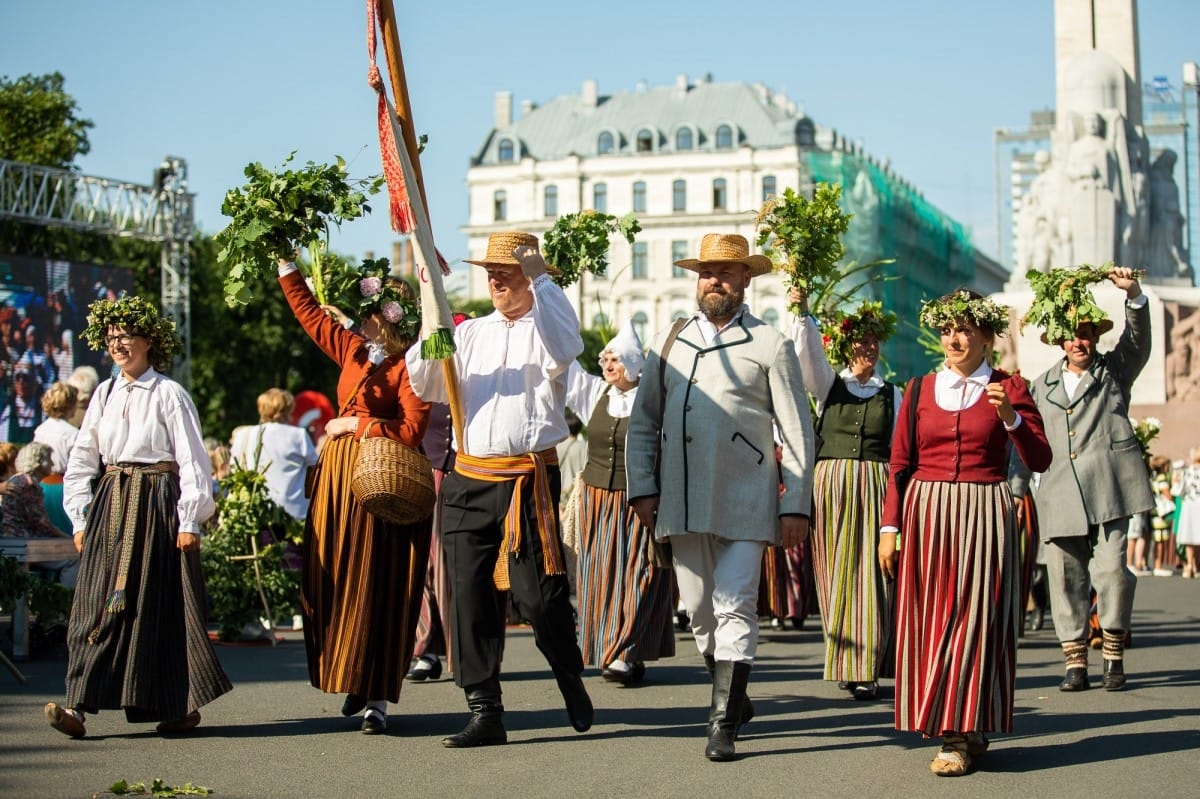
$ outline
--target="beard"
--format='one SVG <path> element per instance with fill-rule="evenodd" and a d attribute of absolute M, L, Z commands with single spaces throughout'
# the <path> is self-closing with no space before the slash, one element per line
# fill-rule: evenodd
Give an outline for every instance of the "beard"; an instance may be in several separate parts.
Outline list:
<path fill-rule="evenodd" d="M 738 290 L 722 293 L 698 291 L 698 304 L 701 311 L 711 319 L 730 319 L 740 310 L 744 303 L 744 290 Z"/>

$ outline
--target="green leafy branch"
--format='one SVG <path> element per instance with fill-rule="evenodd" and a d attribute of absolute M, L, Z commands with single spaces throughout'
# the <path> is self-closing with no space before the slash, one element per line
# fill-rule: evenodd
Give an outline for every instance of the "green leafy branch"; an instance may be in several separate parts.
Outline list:
<path fill-rule="evenodd" d="M 212 789 L 202 786 L 195 785 L 189 782 L 179 786 L 170 786 L 162 778 L 155 778 L 148 788 L 144 782 L 130 783 L 123 779 L 117 781 L 109 787 L 109 792 L 118 796 L 133 795 L 151 795 L 157 797 L 195 796 L 206 796 L 213 793 Z"/>
<path fill-rule="evenodd" d="M 311 266 L 309 273 L 318 301 L 325 304 L 321 253 L 328 249 L 330 226 L 361 217 L 371 210 L 366 198 L 377 193 L 384 183 L 381 176 L 351 182 L 343 158 L 338 156 L 334 165 L 309 163 L 299 169 L 286 168 L 296 155 L 293 150 L 278 169 L 272 172 L 257 161 L 247 165 L 244 171 L 247 183 L 226 193 L 221 209 L 232 220 L 216 237 L 223 244 L 216 261 L 229 267 L 224 286 L 227 304 L 231 307 L 247 304 L 255 297 L 251 286 L 273 273 L 279 258 L 293 259 L 296 248 L 306 248 Z"/>
<path fill-rule="evenodd" d="M 631 212 L 620 218 L 588 209 L 580 212 L 561 216 L 546 233 L 543 240 L 543 254 L 547 263 L 559 272 L 551 277 L 557 285 L 564 288 L 577 282 L 583 272 L 603 276 L 607 270 L 610 235 L 620 234 L 631 246 L 634 242 L 636 234 L 641 231 L 641 225 Z"/>
<path fill-rule="evenodd" d="M 765 201 L 756 216 L 757 244 L 762 247 L 778 269 L 788 276 L 789 287 L 797 289 L 803 296 L 817 296 L 845 277 L 836 264 L 844 257 L 846 250 L 841 238 L 848 229 L 853 214 L 844 213 L 840 204 L 842 190 L 840 184 L 818 183 L 811 201 L 788 187 L 781 196 L 774 196 Z M 803 309 L 794 302 L 789 308 L 798 315 Z"/>
<path fill-rule="evenodd" d="M 1044 340 L 1053 343 L 1073 338 L 1079 325 L 1087 320 L 1096 323 L 1109 317 L 1096 303 L 1090 285 L 1108 279 L 1114 267 L 1112 261 L 1099 266 L 1083 264 L 1073 268 L 1058 268 L 1043 272 L 1031 270 L 1026 273 L 1026 278 L 1034 292 L 1034 299 L 1029 310 L 1020 321 L 1021 328 L 1030 325 L 1044 329 Z M 1145 277 L 1145 270 L 1134 270 L 1135 280 Z"/>

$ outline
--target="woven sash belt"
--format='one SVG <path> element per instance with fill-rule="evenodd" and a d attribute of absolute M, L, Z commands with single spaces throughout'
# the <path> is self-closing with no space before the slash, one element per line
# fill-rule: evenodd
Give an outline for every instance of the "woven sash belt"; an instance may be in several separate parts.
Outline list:
<path fill-rule="evenodd" d="M 139 499 L 143 476 L 147 473 L 178 473 L 178 465 L 170 460 L 151 464 L 130 463 L 106 466 L 106 473 L 115 474 L 118 481 L 124 477 L 131 479 L 124 504 L 119 484 L 110 490 L 110 501 L 105 546 L 105 570 L 111 569 L 114 551 L 119 540 L 118 569 L 114 589 L 101 612 L 101 620 L 105 612 L 115 615 L 126 609 L 126 585 L 136 537 L 139 532 Z M 94 643 L 102 621 L 98 620 L 88 639 L 90 643 Z"/>
<path fill-rule="evenodd" d="M 508 573 L 508 554 L 520 555 L 521 498 L 525 483 L 531 476 L 538 530 L 543 556 L 543 573 L 549 575 L 565 574 L 565 569 L 560 556 L 554 505 L 549 488 L 546 466 L 558 464 L 556 449 L 551 448 L 540 452 L 514 456 L 481 457 L 458 453 L 454 471 L 463 476 L 488 482 L 516 482 L 506 516 L 504 533 L 494 573 L 494 583 L 499 590 L 508 590 L 510 583 Z"/>

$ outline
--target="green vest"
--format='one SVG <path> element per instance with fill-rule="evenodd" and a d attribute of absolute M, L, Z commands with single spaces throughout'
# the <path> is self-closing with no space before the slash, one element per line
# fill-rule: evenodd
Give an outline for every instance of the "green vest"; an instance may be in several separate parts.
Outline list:
<path fill-rule="evenodd" d="M 844 459 L 889 462 L 894 415 L 894 387 L 886 381 L 881 390 L 868 399 L 858 397 L 850 392 L 840 375 L 834 382 L 815 430 L 818 436 L 816 459 Z"/>
<path fill-rule="evenodd" d="M 600 398 L 587 425 L 588 447 L 588 461 L 582 473 L 584 484 L 609 490 L 625 491 L 627 487 L 625 468 L 625 440 L 629 418 L 613 418 L 607 411 L 609 395 L 606 391 Z"/>

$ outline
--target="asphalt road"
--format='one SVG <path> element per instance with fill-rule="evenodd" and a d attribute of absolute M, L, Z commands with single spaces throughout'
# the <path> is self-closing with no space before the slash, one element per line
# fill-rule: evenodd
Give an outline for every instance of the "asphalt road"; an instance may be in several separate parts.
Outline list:
<path fill-rule="evenodd" d="M 1073 795 L 1200 797 L 1200 580 L 1145 577 L 1139 581 L 1132 648 L 1125 654 L 1130 686 L 1123 692 L 1060 693 L 1061 655 L 1052 631 L 1027 632 L 1020 647 L 1014 734 L 993 736 L 992 749 L 965 778 L 937 778 L 927 770 L 936 743 L 893 729 L 890 682 L 877 702 L 857 702 L 821 679 L 822 646 L 814 617 L 805 631 L 764 630 L 750 688 L 758 716 L 742 731 L 737 762 L 716 765 L 702 758 L 709 689 L 689 635 L 678 636 L 679 657 L 651 664 L 644 685 L 626 688 L 606 683 L 591 669 L 586 680 L 597 710 L 595 726 L 585 735 L 571 731 L 555 685 L 527 629 L 511 629 L 505 659 L 504 687 L 509 746 L 448 751 L 438 741 L 461 728 L 466 718 L 462 693 L 449 678 L 405 686 L 400 703 L 391 707 L 387 735 L 362 736 L 357 720 L 340 717 L 341 696 L 324 695 L 307 684 L 302 640 L 291 632 L 279 646 L 224 646 L 217 648 L 236 690 L 203 709 L 203 724 L 188 737 L 163 738 L 149 725 L 130 725 L 113 710 L 88 718 L 88 738 L 73 741 L 48 728 L 41 713 L 44 702 L 62 699 L 65 660 L 60 653 L 19 664 L 29 681 L 23 686 L 0 668 L 0 797 L 90 797 L 118 780 L 204 785 L 217 797 L 488 797 L 492 799 L 680 797 L 993 797 Z M 1099 683 L 1100 653 L 1092 651 L 1092 682 Z"/>

